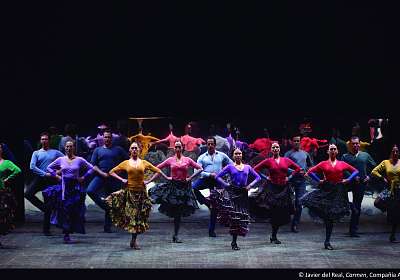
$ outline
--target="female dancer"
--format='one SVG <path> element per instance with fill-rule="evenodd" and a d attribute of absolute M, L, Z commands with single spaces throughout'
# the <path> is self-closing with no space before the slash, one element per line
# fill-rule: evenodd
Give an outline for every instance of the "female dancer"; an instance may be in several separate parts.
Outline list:
<path fill-rule="evenodd" d="M 21 174 L 21 169 L 17 166 L 11 161 L 3 159 L 3 147 L 0 143 L 0 235 L 6 235 L 10 230 L 14 228 L 13 221 L 15 217 L 15 213 L 17 205 L 16 200 L 10 188 L 10 183 L 20 172 Z M 0 248 L 2 245 L 0 241 Z"/>
<path fill-rule="evenodd" d="M 260 193 L 257 199 L 259 206 L 270 210 L 270 218 L 272 229 L 272 234 L 270 240 L 271 243 L 277 244 L 281 244 L 281 241 L 277 239 L 277 234 L 279 227 L 290 222 L 290 215 L 294 213 L 293 195 L 288 184 L 289 179 L 288 176 L 288 169 L 290 168 L 294 170 L 291 176 L 300 172 L 301 168 L 291 160 L 285 157 L 280 157 L 280 147 L 278 143 L 274 142 L 271 147 L 273 157 L 265 159 L 254 167 L 255 171 L 259 172 L 264 168 L 268 169 L 269 175 L 266 179 L 268 183 L 267 187 Z"/>
<path fill-rule="evenodd" d="M 392 148 L 390 159 L 384 160 L 377 166 L 373 169 L 371 174 L 376 177 L 381 178 L 389 185 L 390 191 L 390 197 L 388 205 L 387 214 L 388 222 L 392 224 L 392 229 L 391 234 L 389 240 L 393 243 L 397 243 L 395 235 L 396 233 L 397 226 L 400 222 L 400 172 L 399 149 L 395 144 Z"/>
<path fill-rule="evenodd" d="M 175 155 L 167 159 L 156 167 L 160 168 L 169 167 L 171 171 L 171 176 L 168 183 L 161 183 L 150 189 L 149 190 L 149 194 L 153 202 L 159 204 L 160 204 L 158 211 L 168 216 L 174 218 L 174 228 L 173 243 L 179 243 L 183 242 L 178 237 L 181 218 L 188 216 L 194 213 L 196 209 L 199 209 L 195 196 L 191 187 L 191 180 L 198 175 L 203 169 L 201 166 L 188 157 L 182 156 L 182 142 L 178 139 L 175 143 Z M 188 169 L 191 167 L 198 169 L 188 178 Z M 159 176 L 156 174 L 150 179 L 152 180 Z"/>
<path fill-rule="evenodd" d="M 75 142 L 69 139 L 64 145 L 66 156 L 60 157 L 47 166 L 47 171 L 54 177 L 61 181 L 61 185 L 50 186 L 43 191 L 43 195 L 46 199 L 47 203 L 46 207 L 51 208 L 51 223 L 63 229 L 64 237 L 64 243 L 71 243 L 70 234 L 75 232 L 85 234 L 84 219 L 86 208 L 85 203 L 86 193 L 84 189 L 83 183 L 87 176 L 91 175 L 94 171 L 92 165 L 83 158 L 75 155 Z M 61 177 L 56 173 L 61 171 Z"/>
<path fill-rule="evenodd" d="M 250 219 L 249 213 L 248 190 L 254 186 L 261 178 L 253 169 L 250 165 L 243 164 L 242 159 L 242 153 L 240 149 L 236 148 L 233 153 L 234 163 L 228 165 L 217 174 L 216 179 L 224 186 L 224 190 L 220 192 L 216 190 L 212 190 L 211 200 L 215 201 L 218 214 L 217 218 L 221 224 L 231 227 L 229 231 L 232 236 L 232 241 L 231 245 L 233 250 L 238 250 L 240 249 L 237 244 L 237 235 L 244 236 L 248 233 L 248 226 Z M 230 185 L 222 179 L 226 174 L 230 174 L 231 181 Z M 256 178 L 251 183 L 247 185 L 248 175 L 251 174 Z"/>
<path fill-rule="evenodd" d="M 306 174 L 319 183 L 319 189 L 314 190 L 304 195 L 301 199 L 301 201 L 304 207 L 308 207 L 311 213 L 319 217 L 324 220 L 326 228 L 326 238 L 324 244 L 325 249 L 330 250 L 334 250 L 330 243 L 330 239 L 333 228 L 333 223 L 347 215 L 349 215 L 350 211 L 347 193 L 344 186 L 360 172 L 346 162 L 337 160 L 336 157 L 338 153 L 337 146 L 333 144 L 330 144 L 328 149 L 329 159 L 321 162 L 308 170 Z M 352 174 L 346 179 L 343 178 L 343 172 L 346 171 Z M 324 178 L 322 180 L 315 174 L 318 173 L 323 174 Z"/>
<path fill-rule="evenodd" d="M 122 162 L 120 164 L 109 171 L 110 175 L 119 180 L 126 186 L 123 189 L 113 193 L 105 199 L 110 209 L 110 215 L 113 222 L 116 226 L 128 231 L 133 235 L 130 243 L 130 247 L 139 250 L 140 248 L 137 242 L 137 235 L 145 232 L 149 227 L 148 220 L 152 205 L 147 193 L 145 185 L 151 182 L 152 178 L 148 181 L 144 181 L 144 174 L 147 169 L 157 173 L 161 173 L 166 179 L 166 175 L 160 170 L 147 161 L 139 158 L 140 151 L 138 143 L 133 142 L 130 147 L 130 159 Z M 121 171 L 125 171 L 128 176 L 127 180 L 118 175 Z"/>

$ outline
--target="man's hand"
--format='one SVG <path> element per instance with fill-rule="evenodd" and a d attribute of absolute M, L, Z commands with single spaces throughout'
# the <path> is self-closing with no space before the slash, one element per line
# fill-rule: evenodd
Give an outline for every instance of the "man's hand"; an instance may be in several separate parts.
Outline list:
<path fill-rule="evenodd" d="M 368 175 L 364 178 L 363 182 L 366 183 L 370 181 L 370 177 Z"/>

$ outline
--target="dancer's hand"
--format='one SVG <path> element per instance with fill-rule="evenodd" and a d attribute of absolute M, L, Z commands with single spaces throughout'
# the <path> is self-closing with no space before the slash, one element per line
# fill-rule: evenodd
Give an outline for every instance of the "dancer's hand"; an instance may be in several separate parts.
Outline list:
<path fill-rule="evenodd" d="M 321 180 L 320 179 L 318 185 L 321 185 L 325 183 L 325 179 Z"/>
<path fill-rule="evenodd" d="M 62 179 L 61 176 L 57 175 L 55 177 L 58 182 L 61 182 Z"/>
<path fill-rule="evenodd" d="M 123 179 L 120 181 L 124 184 L 122 185 L 126 185 L 128 181 L 127 179 Z"/>
<path fill-rule="evenodd" d="M 83 183 L 85 179 L 84 177 L 78 177 L 77 180 L 79 183 Z"/>
<path fill-rule="evenodd" d="M 167 178 L 168 181 L 172 181 L 172 177 L 170 176 L 168 177 Z"/>
<path fill-rule="evenodd" d="M 349 182 L 349 180 L 347 179 L 343 179 L 342 182 L 342 184 L 348 184 Z"/>
<path fill-rule="evenodd" d="M 368 175 L 364 178 L 363 182 L 366 183 L 370 181 L 370 177 Z"/>
<path fill-rule="evenodd" d="M 145 180 L 144 183 L 146 185 L 150 183 L 150 181 L 149 180 Z"/>
<path fill-rule="evenodd" d="M 188 177 L 184 180 L 188 183 L 191 182 L 192 179 L 189 177 Z"/>

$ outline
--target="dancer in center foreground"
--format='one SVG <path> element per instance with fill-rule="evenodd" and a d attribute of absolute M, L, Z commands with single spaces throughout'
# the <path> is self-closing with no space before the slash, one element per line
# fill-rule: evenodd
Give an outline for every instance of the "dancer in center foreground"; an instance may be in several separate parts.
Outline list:
<path fill-rule="evenodd" d="M 182 143 L 179 139 L 175 143 L 175 155 L 166 159 L 166 160 L 157 166 L 159 168 L 170 167 L 171 172 L 171 176 L 168 183 L 161 183 L 149 189 L 149 195 L 154 203 L 160 204 L 158 211 L 170 217 L 174 218 L 174 234 L 172 239 L 174 243 L 182 243 L 178 236 L 181 219 L 194 213 L 196 209 L 199 209 L 196 199 L 191 186 L 191 180 L 204 170 L 202 167 L 190 158 L 182 155 Z M 198 169 L 188 178 L 188 169 L 191 167 Z M 155 174 L 150 180 L 154 180 L 159 175 Z"/>
<path fill-rule="evenodd" d="M 242 159 L 242 153 L 240 149 L 236 148 L 233 153 L 234 163 L 229 164 L 217 174 L 216 178 L 224 187 L 224 191 L 213 190 L 211 195 L 212 203 L 215 203 L 218 212 L 217 219 L 222 224 L 231 227 L 229 231 L 232 236 L 232 241 L 231 245 L 233 250 L 238 250 L 240 249 L 237 244 L 237 235 L 244 236 L 248 233 L 248 225 L 250 221 L 249 211 L 248 192 L 261 178 L 253 169 L 250 165 L 243 164 Z M 231 181 L 230 185 L 221 178 L 227 174 L 230 174 Z M 249 184 L 247 184 L 249 174 L 252 174 L 256 178 Z"/>
<path fill-rule="evenodd" d="M 301 201 L 304 207 L 308 207 L 311 213 L 324 220 L 326 228 L 326 238 L 324 244 L 325 249 L 330 250 L 334 250 L 330 243 L 330 239 L 333 228 L 333 223 L 339 220 L 350 213 L 350 207 L 346 190 L 344 185 L 349 183 L 354 177 L 358 175 L 359 171 L 355 168 L 343 161 L 336 160 L 336 157 L 338 153 L 337 146 L 333 144 L 330 144 L 328 149 L 329 159 L 321 162 L 308 170 L 306 174 L 319 183 L 319 189 L 313 190 L 302 197 Z M 343 178 L 343 171 L 347 171 L 352 174 L 346 179 Z M 315 173 L 320 173 L 325 177 L 321 180 Z"/>
<path fill-rule="evenodd" d="M 278 143 L 274 142 L 271 147 L 273 156 L 274 157 L 265 159 L 254 167 L 255 171 L 259 172 L 264 168 L 268 169 L 269 175 L 267 178 L 268 185 L 264 190 L 260 192 L 258 199 L 257 199 L 260 207 L 264 207 L 268 209 L 270 214 L 270 220 L 272 228 L 272 234 L 270 240 L 271 243 L 277 244 L 281 244 L 281 241 L 277 239 L 277 234 L 279 227 L 290 222 L 290 215 L 294 213 L 293 196 L 288 183 L 289 179 L 288 174 L 288 169 L 290 168 L 294 170 L 290 177 L 300 172 L 301 168 L 291 160 L 285 157 L 280 157 L 280 147 Z"/>
<path fill-rule="evenodd" d="M 162 174 L 166 179 L 167 177 L 161 170 L 145 160 L 140 159 L 139 156 L 140 152 L 138 143 L 133 142 L 130 147 L 130 159 L 124 161 L 109 171 L 109 175 L 121 181 L 125 185 L 123 189 L 112 193 L 105 199 L 110 209 L 110 215 L 112 220 L 115 225 L 131 233 L 132 237 L 129 247 L 139 250 L 140 248 L 137 242 L 137 235 L 143 233 L 149 228 L 148 221 L 149 216 L 152 206 L 151 201 L 148 196 L 146 188 L 146 184 L 150 183 L 154 178 L 144 182 L 144 174 L 146 169 Z M 116 174 L 123 171 L 127 172 L 127 180 L 121 177 Z"/>

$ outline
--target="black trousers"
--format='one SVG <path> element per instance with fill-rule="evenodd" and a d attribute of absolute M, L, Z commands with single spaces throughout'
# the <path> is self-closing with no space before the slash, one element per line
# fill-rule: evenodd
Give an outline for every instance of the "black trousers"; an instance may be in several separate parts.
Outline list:
<path fill-rule="evenodd" d="M 50 228 L 50 218 L 51 210 L 47 209 L 45 205 L 46 201 L 43 202 L 36 197 L 36 194 L 41 191 L 42 191 L 49 186 L 58 184 L 57 180 L 53 178 L 45 177 L 34 175 L 32 179 L 25 186 L 25 190 L 24 194 L 25 198 L 44 213 L 43 228 L 44 231 L 48 231 Z"/>

